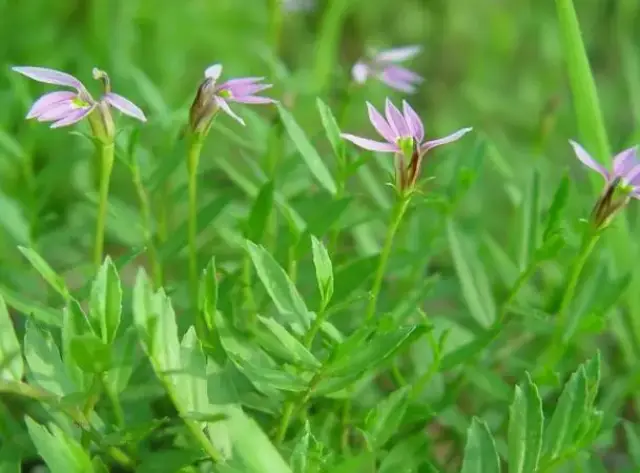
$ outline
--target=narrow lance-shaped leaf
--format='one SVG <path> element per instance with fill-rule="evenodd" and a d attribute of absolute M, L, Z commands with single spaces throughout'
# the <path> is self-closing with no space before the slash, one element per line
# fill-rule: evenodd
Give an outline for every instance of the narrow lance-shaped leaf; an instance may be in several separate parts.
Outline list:
<path fill-rule="evenodd" d="M 448 225 L 448 236 L 451 252 L 458 277 L 462 287 L 462 292 L 468 308 L 472 315 L 478 323 L 484 326 L 488 326 L 494 321 L 495 315 L 495 305 L 484 270 L 481 266 L 480 262 L 477 257 L 469 246 L 469 242 L 459 233 L 454 223 L 451 220 Z"/>
<path fill-rule="evenodd" d="M 321 121 L 326 133 L 328 139 L 335 155 L 342 162 L 345 149 L 344 140 L 341 139 L 340 134 L 340 129 L 336 119 L 328 105 L 319 98 L 316 99 L 316 104 L 321 117 Z"/>
<path fill-rule="evenodd" d="M 510 408 L 509 424 L 507 437 L 509 454 L 508 460 L 510 473 L 533 473 L 537 471 L 542 444 L 543 426 L 544 421 L 542 407 L 542 402 L 536 386 L 527 373 L 527 380 L 515 388 L 515 396 Z"/>
<path fill-rule="evenodd" d="M 288 134 L 294 143 L 308 167 L 310 171 L 320 185 L 333 195 L 337 192 L 336 185 L 332 176 L 321 157 L 311 143 L 305 133 L 292 116 L 286 109 L 278 104 L 278 110 L 283 123 Z"/>
<path fill-rule="evenodd" d="M 253 204 L 247 223 L 246 234 L 246 238 L 256 243 L 261 243 L 266 229 L 268 220 L 273 208 L 274 198 L 274 186 L 272 180 L 262 186 Z"/>
<path fill-rule="evenodd" d="M 0 295 L 0 379 L 12 381 L 21 381 L 24 371 L 24 364 L 20 344 L 16 335 L 11 318 L 3 298 Z"/>
<path fill-rule="evenodd" d="M 32 249 L 23 247 L 17 247 L 21 252 L 29 261 L 34 268 L 38 271 L 45 281 L 65 299 L 69 298 L 69 292 L 62 277 L 58 275 L 42 257 Z"/>
<path fill-rule="evenodd" d="M 326 248 L 321 241 L 311 234 L 313 260 L 315 268 L 318 285 L 324 307 L 328 304 L 332 297 L 334 288 L 334 283 L 332 263 Z"/>
<path fill-rule="evenodd" d="M 500 473 L 500 463 L 494 440 L 488 427 L 484 421 L 474 417 L 472 423 L 467 432 L 467 439 L 464 452 L 462 468 L 460 473 Z"/>
<path fill-rule="evenodd" d="M 91 290 L 90 305 L 90 316 L 96 324 L 100 327 L 100 333 L 102 341 L 107 344 L 112 343 L 115 338 L 117 330 L 120 324 L 122 308 L 122 290 L 120 281 L 117 270 L 111 259 L 107 256 L 97 275 Z"/>
<path fill-rule="evenodd" d="M 247 241 L 246 246 L 256 271 L 260 279 L 271 299 L 281 314 L 289 317 L 289 323 L 298 323 L 308 329 L 311 317 L 304 301 L 286 273 L 269 253 L 261 246 Z"/>
<path fill-rule="evenodd" d="M 543 446 L 543 453 L 545 460 L 552 460 L 556 458 L 566 449 L 571 447 L 574 439 L 574 435 L 579 427 L 583 417 L 588 414 L 587 407 L 587 381 L 585 373 L 584 366 L 581 366 L 571 377 L 568 383 L 566 384 L 558 401 L 554 412 L 545 432 Z"/>

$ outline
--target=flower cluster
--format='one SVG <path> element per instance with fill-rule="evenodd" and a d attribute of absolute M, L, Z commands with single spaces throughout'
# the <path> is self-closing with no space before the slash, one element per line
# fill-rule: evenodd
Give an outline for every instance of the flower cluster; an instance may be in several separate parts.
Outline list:
<path fill-rule="evenodd" d="M 50 92 L 36 100 L 25 118 L 51 123 L 52 129 L 69 126 L 87 118 L 95 137 L 103 142 L 112 142 L 116 133 L 110 109 L 115 109 L 144 123 L 147 119 L 142 110 L 128 99 L 112 91 L 109 76 L 99 69 L 93 69 L 93 78 L 103 82 L 104 93 L 95 100 L 82 82 L 70 74 L 42 67 L 12 67 L 15 71 L 39 82 L 67 87 L 72 90 Z M 408 102 L 402 101 L 402 112 L 387 98 L 383 116 L 371 103 L 367 102 L 369 120 L 383 141 L 378 141 L 347 133 L 342 134 L 343 138 L 366 150 L 394 154 L 395 185 L 400 192 L 407 192 L 415 189 L 425 155 L 434 148 L 457 140 L 473 129 L 468 126 L 442 138 L 426 140 L 423 122 Z M 244 120 L 231 109 L 230 103 L 255 104 L 270 104 L 276 102 L 273 98 L 257 95 L 273 86 L 264 82 L 264 77 L 248 77 L 231 79 L 218 84 L 223 68 L 219 63 L 205 69 L 204 79 L 199 86 L 189 113 L 189 124 L 191 132 L 199 136 L 205 135 L 218 111 L 222 111 L 244 126 Z M 605 187 L 592 212 L 592 220 L 597 229 L 606 226 L 614 215 L 633 198 L 640 199 L 640 161 L 637 155 L 637 147 L 626 149 L 613 158 L 613 172 L 607 170 L 595 160 L 577 143 L 569 141 L 581 163 L 601 174 L 605 180 Z M 374 77 L 398 92 L 413 93 L 423 81 L 422 76 L 398 64 L 414 58 L 422 50 L 419 46 L 413 45 L 371 53 L 356 62 L 351 71 L 353 82 L 363 84 Z M 304 1 L 291 1 L 290 9 L 311 5 Z"/>

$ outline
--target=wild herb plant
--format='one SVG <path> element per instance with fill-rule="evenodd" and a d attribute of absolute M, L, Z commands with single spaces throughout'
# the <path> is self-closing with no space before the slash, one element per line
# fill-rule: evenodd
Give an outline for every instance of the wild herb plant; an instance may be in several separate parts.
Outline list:
<path fill-rule="evenodd" d="M 207 2 L 67 0 L 60 2 L 0 2 L 0 38 L 5 46 L 0 118 L 0 472 L 34 471 L 37 464 L 54 473 L 80 472 L 414 473 L 523 473 L 639 471 L 638 378 L 640 295 L 636 215 L 639 192 L 640 67 L 634 22 L 640 14 L 637 2 L 586 2 L 574 8 L 573 1 L 492 3 L 400 0 L 396 2 L 242 0 Z M 97 101 L 78 78 L 92 66 L 105 91 Z M 42 90 L 20 76 L 68 88 L 35 98 Z M 366 138 L 371 124 L 383 141 Z"/>

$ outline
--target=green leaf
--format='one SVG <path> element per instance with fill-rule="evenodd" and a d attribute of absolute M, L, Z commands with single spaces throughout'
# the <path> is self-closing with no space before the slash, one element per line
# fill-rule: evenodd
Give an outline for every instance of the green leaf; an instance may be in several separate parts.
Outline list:
<path fill-rule="evenodd" d="M 261 188 L 254 202 L 248 219 L 245 237 L 249 240 L 259 244 L 262 241 L 267 225 L 270 216 L 273 209 L 274 197 L 274 185 L 272 181 L 268 181 Z"/>
<path fill-rule="evenodd" d="M 332 354 L 323 371 L 326 377 L 318 386 L 315 391 L 316 395 L 328 394 L 339 390 L 362 377 L 369 371 L 380 366 L 398 352 L 406 348 L 425 333 L 427 329 L 421 325 L 412 325 L 391 329 L 371 336 L 371 328 L 365 327 L 357 331 L 340 345 Z"/>
<path fill-rule="evenodd" d="M 278 105 L 278 109 L 282 121 L 288 134 L 297 148 L 312 174 L 321 186 L 325 188 L 329 193 L 333 195 L 337 192 L 336 185 L 330 172 L 304 132 L 297 123 L 291 114 L 282 106 Z"/>
<path fill-rule="evenodd" d="M 493 437 L 486 423 L 478 418 L 474 417 L 470 426 L 467 432 L 467 439 L 464 450 L 463 463 L 460 473 L 500 473 L 500 462 Z"/>
<path fill-rule="evenodd" d="M 261 245 L 257 245 L 247 240 L 246 245 L 256 271 L 260 279 L 271 299 L 280 313 L 289 318 L 289 323 L 300 323 L 305 329 L 309 328 L 311 317 L 304 301 L 286 273 L 269 253 Z"/>
<path fill-rule="evenodd" d="M 112 343 L 114 339 L 121 320 L 122 304 L 122 290 L 120 281 L 117 270 L 111 259 L 107 256 L 97 275 L 91 290 L 89 315 L 94 322 L 100 328 L 99 332 L 104 343 L 108 344 Z"/>
<path fill-rule="evenodd" d="M 133 308 L 134 320 L 141 338 L 142 344 L 156 371 L 160 375 L 164 372 L 177 370 L 181 367 L 180 348 L 175 313 L 169 298 L 162 289 L 153 295 L 148 278 L 144 270 L 140 269 L 137 276 L 133 296 Z"/>
<path fill-rule="evenodd" d="M 36 302 L 26 296 L 15 291 L 5 286 L 0 284 L 0 293 L 3 297 L 8 305 L 28 317 L 39 323 L 51 326 L 60 327 L 62 324 L 62 315 L 60 311 L 47 307 Z"/>
<path fill-rule="evenodd" d="M 308 464 L 309 450 L 311 435 L 309 421 L 305 421 L 302 433 L 296 442 L 293 448 L 289 463 L 293 471 L 297 473 L 306 473 Z"/>
<path fill-rule="evenodd" d="M 29 370 L 27 374 L 27 379 L 32 383 L 39 387 L 59 396 L 70 394 L 76 392 L 76 388 L 68 376 L 65 366 L 61 360 L 60 353 L 50 333 L 42 331 L 35 324 L 28 322 L 26 326 L 26 332 L 24 338 L 24 354 Z"/>
<path fill-rule="evenodd" d="M 334 281 L 332 263 L 326 248 L 321 241 L 311 234 L 313 260 L 316 272 L 316 277 L 323 304 L 326 308 L 332 297 L 334 288 Z"/>
<path fill-rule="evenodd" d="M 509 467 L 509 473 L 533 473 L 537 471 L 542 444 L 543 426 L 544 420 L 542 408 L 542 403 L 537 387 L 527 373 L 527 379 L 520 386 L 516 386 L 514 399 L 511 405 L 507 438 L 509 451 L 508 463 Z"/>
<path fill-rule="evenodd" d="M 35 446 L 38 453 L 45 462 L 51 473 L 90 473 L 94 471 L 91 461 L 88 455 L 80 445 L 73 439 L 65 434 L 60 428 L 53 424 L 50 425 L 50 430 L 34 421 L 30 417 L 26 417 L 25 422 L 30 436 Z"/>
<path fill-rule="evenodd" d="M 107 371 L 111 366 L 111 347 L 104 342 L 94 334 L 88 333 L 83 335 L 78 335 L 72 338 L 70 342 L 70 353 L 74 360 L 76 365 L 85 372 L 90 373 L 102 373 Z"/>
<path fill-rule="evenodd" d="M 561 455 L 564 450 L 572 446 L 575 434 L 580 425 L 582 419 L 587 413 L 587 381 L 584 368 L 582 365 L 571 377 L 568 383 L 566 384 L 558 401 L 553 415 L 546 429 L 543 444 L 543 452 L 545 460 L 549 461 L 554 459 Z"/>
<path fill-rule="evenodd" d="M 545 218 L 545 225 L 542 238 L 543 242 L 548 240 L 553 233 L 557 231 L 563 213 L 566 207 L 568 201 L 570 180 L 568 174 L 564 173 L 560 182 L 554 194 Z"/>
<path fill-rule="evenodd" d="M 21 381 L 24 371 L 24 362 L 22 356 L 22 350 L 14 329 L 12 320 L 3 298 L 0 295 L 0 379 L 12 381 Z"/>
<path fill-rule="evenodd" d="M 240 470 L 244 473 L 293 473 L 276 448 L 256 422 L 248 416 L 237 406 L 228 406 L 223 411 L 227 418 L 225 425 L 233 444 L 234 458 L 238 458 L 245 467 Z"/>
<path fill-rule="evenodd" d="M 521 237 L 519 267 L 520 271 L 524 271 L 528 266 L 538 246 L 539 231 L 538 229 L 540 208 L 540 174 L 538 170 L 534 168 L 531 178 L 528 191 L 525 196 L 520 211 L 522 217 L 521 228 Z"/>
<path fill-rule="evenodd" d="M 478 323 L 486 327 L 492 324 L 495 318 L 496 309 L 485 271 L 469 243 L 458 231 L 453 221 L 449 221 L 447 229 L 449 243 L 457 274 L 461 284 L 463 295 L 469 310 Z"/>
<path fill-rule="evenodd" d="M 376 449 L 381 449 L 384 445 L 394 434 L 398 432 L 407 409 L 411 389 L 408 385 L 395 391 L 386 398 L 381 401 L 367 416 L 365 423 L 366 431 L 369 433 L 372 445 Z"/>
<path fill-rule="evenodd" d="M 202 329 L 207 328 L 207 334 L 212 332 L 214 328 L 213 315 L 216 312 L 218 300 L 218 288 L 217 271 L 215 257 L 212 257 L 205 269 L 200 280 L 199 293 L 199 312 L 196 321 L 196 326 L 197 332 L 202 340 L 207 340 Z"/>
<path fill-rule="evenodd" d="M 322 365 L 302 344 L 281 325 L 274 320 L 266 317 L 258 316 L 258 319 L 268 332 L 258 329 L 256 332 L 257 341 L 266 350 L 273 353 L 294 364 L 298 364 L 308 369 L 317 369 Z"/>
<path fill-rule="evenodd" d="M 327 138 L 330 143 L 334 153 L 337 158 L 342 161 L 344 155 L 345 147 L 344 142 L 339 134 L 341 134 L 339 126 L 329 106 L 318 97 L 316 100 L 316 104 L 321 117 L 321 121 L 326 133 Z"/>
<path fill-rule="evenodd" d="M 197 334 L 193 326 L 188 329 L 181 342 L 181 355 L 182 367 L 179 373 L 173 376 L 174 381 L 176 384 L 176 390 L 181 403 L 179 410 L 182 414 L 190 413 L 207 414 L 209 409 L 209 403 L 207 391 L 206 366 L 206 359 L 196 335 Z"/>
<path fill-rule="evenodd" d="M 62 277 L 56 274 L 54 270 L 50 267 L 46 261 L 32 249 L 19 246 L 18 248 L 36 270 L 53 289 L 61 295 L 64 299 L 68 299 L 70 296 L 69 292 Z"/>

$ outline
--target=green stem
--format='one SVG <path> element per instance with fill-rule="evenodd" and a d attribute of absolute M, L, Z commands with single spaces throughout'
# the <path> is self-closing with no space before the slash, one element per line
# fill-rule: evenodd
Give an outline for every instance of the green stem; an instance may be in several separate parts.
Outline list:
<path fill-rule="evenodd" d="M 97 271 L 100 267 L 103 261 L 104 241 L 105 227 L 107 211 L 109 188 L 114 158 L 114 143 L 107 144 L 101 143 L 99 146 L 100 170 L 99 187 L 99 201 L 95 235 L 94 256 L 94 265 Z"/>
<path fill-rule="evenodd" d="M 189 203 L 188 214 L 188 235 L 189 257 L 189 272 L 190 290 L 192 305 L 194 309 L 198 307 L 198 272 L 197 249 L 197 244 L 196 240 L 198 231 L 197 216 L 197 174 L 200 156 L 203 143 L 202 135 L 191 134 L 189 138 L 187 162 L 188 174 L 188 199 Z"/>
<path fill-rule="evenodd" d="M 326 308 L 326 304 L 323 300 L 314 321 L 309 330 L 305 336 L 304 340 L 304 344 L 306 348 L 310 348 L 312 344 L 315 337 L 326 319 L 327 315 Z"/>
<path fill-rule="evenodd" d="M 321 381 L 324 371 L 325 365 L 319 369 L 311 380 L 307 389 L 307 390 L 295 399 L 292 399 L 286 402 L 283 409 L 281 420 L 276 433 L 275 440 L 276 445 L 281 444 L 284 440 L 290 422 L 293 415 L 307 403 L 317 385 Z"/>
<path fill-rule="evenodd" d="M 144 236 L 148 251 L 149 262 L 151 267 L 154 284 L 156 288 L 162 286 L 162 268 L 159 261 L 153 235 L 154 233 L 148 196 L 143 185 L 138 164 L 133 157 L 132 168 L 133 180 L 139 202 L 141 215 L 143 220 Z"/>
<path fill-rule="evenodd" d="M 393 244 L 394 239 L 402 219 L 408 207 L 410 200 L 410 196 L 400 195 L 397 199 L 394 207 L 384 243 L 380 257 L 379 262 L 371 292 L 371 298 L 366 313 L 366 319 L 369 320 L 374 316 L 376 310 L 377 302 L 389 258 Z"/>
<path fill-rule="evenodd" d="M 255 300 L 253 296 L 252 285 L 252 261 L 248 253 L 246 253 L 243 262 L 243 269 L 242 273 L 243 279 L 243 285 L 244 301 L 249 312 L 249 326 L 254 328 L 257 314 L 257 310 Z"/>
<path fill-rule="evenodd" d="M 598 241 L 600 236 L 600 232 L 588 229 L 583 238 L 582 244 L 578 254 L 574 260 L 571 267 L 568 280 L 556 316 L 556 322 L 557 326 L 553 340 L 548 349 L 547 353 L 551 360 L 552 365 L 545 363 L 545 366 L 555 366 L 556 362 L 560 360 L 565 348 L 565 342 L 564 338 L 566 329 L 568 311 L 574 299 L 575 294 L 582 271 L 587 261 Z"/>
<path fill-rule="evenodd" d="M 271 46 L 273 51 L 276 56 L 279 54 L 282 25 L 282 4 L 283 0 L 269 0 L 268 6 L 269 16 L 269 34 Z"/>

